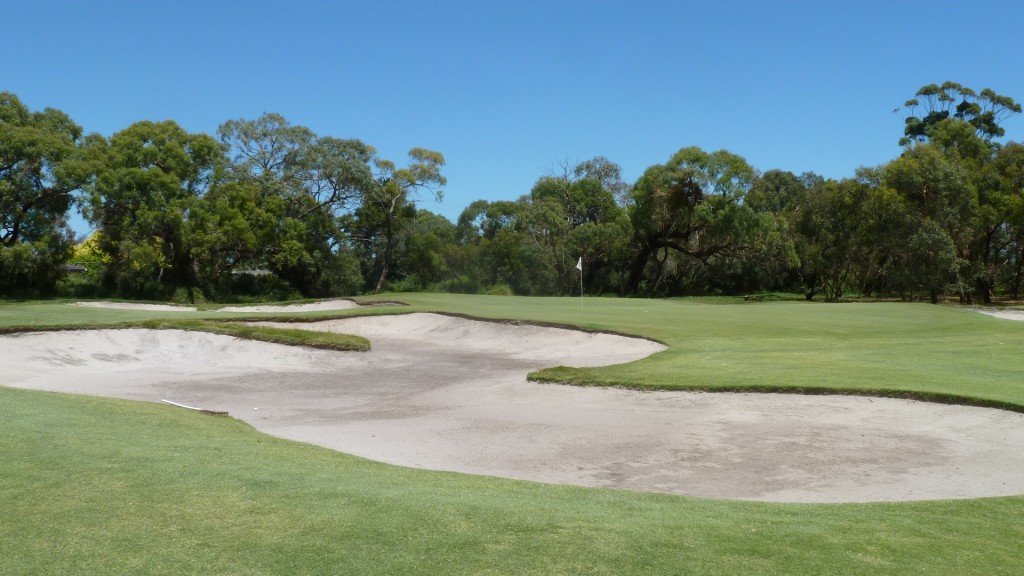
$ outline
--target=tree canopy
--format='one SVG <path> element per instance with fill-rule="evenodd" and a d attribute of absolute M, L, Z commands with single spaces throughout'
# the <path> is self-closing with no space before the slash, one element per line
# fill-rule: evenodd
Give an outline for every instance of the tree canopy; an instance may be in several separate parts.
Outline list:
<path fill-rule="evenodd" d="M 404 163 L 381 157 L 372 146 L 356 138 L 319 134 L 276 113 L 224 121 L 214 136 L 188 132 L 173 121 L 139 121 L 110 136 L 88 135 L 65 114 L 52 108 L 34 113 L 13 94 L 0 92 L 0 294 L 68 294 L 220 301 L 347 295 L 388 290 L 426 290 L 533 295 L 576 294 L 582 280 L 586 293 L 622 295 L 743 294 L 761 290 L 800 292 L 807 299 L 841 300 L 851 295 L 990 302 L 994 297 L 1020 298 L 1024 276 L 1024 146 L 1005 137 L 1005 119 L 1021 111 L 1021 104 L 988 88 L 977 91 L 954 82 L 924 85 L 905 105 L 903 135 L 891 161 L 839 180 L 772 169 L 761 172 L 733 151 L 683 147 L 627 183 L 618 164 L 601 155 L 542 174 L 517 198 L 474 201 L 453 222 L 425 208 L 424 199 L 442 200 L 446 159 L 442 153 L 413 146 Z M 77 204 L 96 231 L 88 238 L 75 238 L 66 221 Z M 76 262 L 89 273 L 69 276 L 66 264 Z"/>
<path fill-rule="evenodd" d="M 82 129 L 62 112 L 49 108 L 40 112 L 32 112 L 13 94 L 0 91 L 0 290 L 16 291 L 29 290 L 37 286 L 52 286 L 62 272 L 61 267 L 70 255 L 74 239 L 66 218 L 73 200 L 73 194 L 84 182 L 90 170 L 82 153 Z"/>

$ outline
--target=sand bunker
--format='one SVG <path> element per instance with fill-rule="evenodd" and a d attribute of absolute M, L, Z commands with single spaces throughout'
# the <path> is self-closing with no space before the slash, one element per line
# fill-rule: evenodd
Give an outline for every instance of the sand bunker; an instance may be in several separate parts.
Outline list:
<path fill-rule="evenodd" d="M 351 300 L 345 299 L 330 299 L 312 303 L 283 305 L 269 305 L 235 306 L 224 307 L 217 310 L 223 312 L 242 312 L 265 313 L 284 313 L 337 310 L 356 308 L 360 305 Z"/>
<path fill-rule="evenodd" d="M 165 399 L 227 412 L 266 432 L 394 464 L 560 483 L 614 487 L 723 498 L 800 502 L 858 502 L 1024 494 L 1024 413 L 876 398 L 744 394 L 656 393 L 526 383 L 527 371 L 557 364 L 584 366 L 631 361 L 662 349 L 649 341 L 542 327 L 479 322 L 426 313 L 286 325 L 364 335 L 374 343 L 370 353 L 326 352 L 189 332 L 131 330 L 24 334 L 0 337 L 0 383 L 12 386 L 154 401 Z"/>
<path fill-rule="evenodd" d="M 1024 310 L 1010 310 L 998 309 L 980 308 L 975 310 L 976 312 L 998 318 L 1019 321 L 1024 321 Z"/>

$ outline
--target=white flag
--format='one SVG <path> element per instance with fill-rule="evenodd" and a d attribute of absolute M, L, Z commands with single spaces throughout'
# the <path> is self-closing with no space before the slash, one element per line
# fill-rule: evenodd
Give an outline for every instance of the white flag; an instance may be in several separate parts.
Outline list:
<path fill-rule="evenodd" d="M 582 257 L 580 257 L 576 265 L 576 268 L 582 272 Z"/>

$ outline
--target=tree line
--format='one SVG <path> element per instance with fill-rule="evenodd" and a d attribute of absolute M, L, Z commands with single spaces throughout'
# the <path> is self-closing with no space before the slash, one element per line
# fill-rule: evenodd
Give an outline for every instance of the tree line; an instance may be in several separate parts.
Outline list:
<path fill-rule="evenodd" d="M 425 290 L 532 295 L 571 295 L 579 289 L 579 261 L 588 294 L 647 295 L 742 294 L 766 290 L 800 292 L 807 298 L 837 301 L 849 295 L 990 302 L 994 296 L 1020 297 L 1024 275 L 1024 144 L 1001 141 L 1005 118 L 1022 110 L 1012 98 L 948 82 L 924 87 L 902 107 L 908 113 L 896 158 L 882 166 L 859 169 L 854 177 L 838 180 L 777 170 L 758 171 L 735 153 L 687 147 L 649 168 L 633 183 L 624 182 L 618 164 L 600 156 L 542 176 L 518 199 L 473 202 L 454 222 L 417 206 L 421 198 L 442 196 L 444 157 L 438 152 L 414 147 L 403 164 L 387 160 L 361 140 L 321 136 L 276 114 L 224 122 L 215 136 L 188 133 L 173 121 L 136 123 L 110 137 L 84 133 L 65 113 L 51 109 L 33 113 L 13 94 L 0 92 L 0 294 L 97 296 L 220 301 L 349 295 L 386 290 Z M 76 239 L 67 218 L 75 203 L 96 232 L 88 239 Z M 69 275 L 69 263 L 88 270 Z"/>

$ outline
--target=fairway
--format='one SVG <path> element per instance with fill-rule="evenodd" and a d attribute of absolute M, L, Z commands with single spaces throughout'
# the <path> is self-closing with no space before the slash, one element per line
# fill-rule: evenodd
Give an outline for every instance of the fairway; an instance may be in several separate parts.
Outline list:
<path fill-rule="evenodd" d="M 984 334 L 992 346 L 1019 346 L 1024 324 L 931 306 L 721 305 L 652 301 L 587 300 L 582 311 L 575 300 L 410 295 L 407 306 L 323 311 L 304 316 L 320 321 L 263 325 L 350 333 L 370 339 L 371 353 L 322 351 L 174 330 L 101 330 L 3 336 L 2 379 L 10 385 L 156 401 L 164 397 L 221 410 L 272 434 L 406 466 L 591 486 L 606 486 L 724 498 L 793 502 L 863 502 L 1004 495 L 1010 498 L 964 501 L 966 508 L 938 501 L 882 509 L 843 505 L 772 508 L 772 514 L 838 536 L 851 551 L 867 543 L 847 531 L 860 522 L 878 523 L 887 542 L 871 561 L 840 560 L 848 573 L 908 573 L 902 554 L 938 574 L 939 559 L 922 560 L 942 540 L 956 546 L 969 540 L 962 527 L 986 514 L 991 540 L 975 552 L 993 574 L 1014 564 L 989 552 L 1019 550 L 1020 529 L 1008 520 L 1022 499 L 1020 450 L 1024 414 L 1013 411 L 877 397 L 900 389 L 884 377 L 876 381 L 875 397 L 687 392 L 686 386 L 706 390 L 699 364 L 689 365 L 685 341 L 733 339 L 733 348 L 777 348 L 777 364 L 721 365 L 723 390 L 734 376 L 758 369 L 774 388 L 775 367 L 804 352 L 809 332 L 835 364 L 831 373 L 806 365 L 824 384 L 886 372 L 859 357 L 858 347 L 874 353 L 899 325 L 899 338 L 916 348 L 919 371 L 908 371 L 909 358 L 888 377 L 904 376 L 903 388 L 927 398 L 937 389 L 916 383 L 931 368 L 922 364 L 950 353 L 935 346 L 954 336 L 967 341 Z M 749 571 L 758 565 L 789 573 L 796 566 L 837 566 L 819 555 L 820 535 L 796 535 L 773 520 L 772 540 L 796 538 L 811 545 L 804 552 L 765 553 L 766 565 L 742 560 L 761 540 L 723 545 L 722 535 L 700 537 L 713 547 L 686 560 L 670 560 L 672 545 L 653 555 L 666 570 L 710 561 Z M 688 499 L 637 501 L 625 492 L 579 493 L 583 509 L 601 502 L 627 503 L 650 520 L 672 526 L 695 513 L 731 516 L 722 529 L 766 522 L 758 505 Z M 1017 356 L 999 357 L 986 374 L 977 370 L 989 357 L 960 352 L 959 394 L 967 404 L 1001 403 L 1021 396 L 1017 380 L 997 376 L 1019 371 Z M 127 419 L 115 439 L 142 455 L 155 430 L 136 440 L 123 435 L 132 429 L 147 430 L 154 414 L 166 414 L 187 426 L 202 423 L 178 408 L 123 406 Z M 646 336 L 669 344 L 665 352 L 649 342 L 631 351 L 630 338 L 502 322 L 484 322 L 426 313 L 430 310 L 484 317 L 545 321 Z M 625 374 L 663 389 L 665 364 L 676 366 L 675 392 L 602 388 L 601 374 Z M 559 364 L 575 367 L 554 370 L 591 380 L 585 388 L 526 382 L 526 373 Z M 904 538 L 889 529 L 930 518 L 932 544 L 914 535 L 910 551 L 900 550 Z M 609 573 L 643 572 L 619 544 L 604 557 Z M 29 306 L 0 307 L 3 323 L 24 325 Z M 373 485 L 394 482 L 399 468 L 367 467 Z M 90 423 L 49 431 L 70 447 Z M 284 503 L 299 485 L 290 479 L 264 496 Z M 19 449 L 5 459 L 24 475 L 34 466 Z M 1 430 L 23 440 L 28 421 L 16 416 Z M 422 471 L 422 490 L 448 482 Z M 163 485 L 162 473 L 145 465 L 136 471 Z M 537 486 L 534 507 L 559 488 Z M 179 313 L 189 317 L 237 317 L 239 313 Z M 365 527 L 390 532 L 395 526 L 377 519 Z M 94 309 L 66 315 L 95 323 Z M 538 548 L 526 563 L 544 562 L 549 553 Z M 656 530 L 645 536 L 653 546 L 668 534 Z M 4 391 L 14 406 L 33 400 Z M 947 373 L 943 389 L 956 386 L 958 373 Z M 471 505 L 454 489 L 451 506 Z M 107 320 L 138 311 L 106 310 Z M 67 461 L 80 475 L 92 465 Z M 457 541 L 462 530 L 455 525 L 444 532 Z M 142 515 L 155 494 L 143 491 Z M 502 480 L 480 479 L 501 493 Z M 476 573 L 494 559 L 476 558 Z M 109 405 L 78 399 L 93 410 Z M 75 400 L 58 410 L 71 417 Z M 65 305 L 40 304 L 52 314 Z M 565 545 L 576 551 L 585 549 L 574 539 Z M 1008 522 L 994 512 L 1001 502 Z M 423 564 L 406 572 L 428 573 Z M 217 432 L 203 441 L 218 445 Z M 880 560 L 892 569 L 873 570 Z"/>
<path fill-rule="evenodd" d="M 587 367 L 624 365 L 667 350 L 662 344 L 636 338 L 420 313 L 307 322 L 259 322 L 262 327 L 359 335 L 373 342 L 371 352 L 330 352 L 185 331 L 115 330 L 37 333 L 0 337 L 3 380 L 11 386 L 157 402 L 167 400 L 229 413 L 263 431 L 392 464 L 564 484 L 623 488 L 707 497 L 787 502 L 861 502 L 1004 496 L 1024 493 L 1024 452 L 1024 414 L 976 407 L 950 406 L 899 399 L 663 391 L 653 394 L 634 391 L 554 386 L 526 382 L 527 372 L 555 366 Z M 332 311 L 356 308 L 351 301 L 328 303 L 225 309 L 234 312 Z M 133 309 L 130 304 L 96 303 L 113 309 Z"/>

